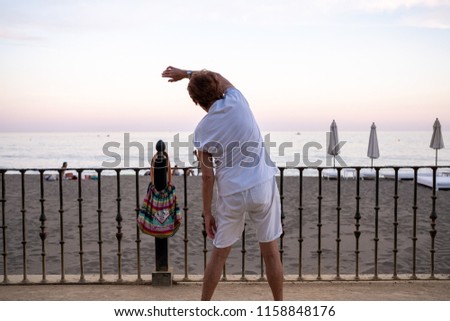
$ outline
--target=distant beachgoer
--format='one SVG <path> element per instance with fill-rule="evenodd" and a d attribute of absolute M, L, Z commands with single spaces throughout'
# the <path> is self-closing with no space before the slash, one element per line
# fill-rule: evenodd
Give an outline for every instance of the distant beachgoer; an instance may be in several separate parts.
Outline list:
<path fill-rule="evenodd" d="M 179 168 L 178 165 L 174 165 L 176 166 L 172 169 L 172 175 L 175 176 L 181 176 L 183 175 L 184 171 Z M 185 170 L 187 176 L 191 176 L 194 175 L 193 169 L 189 168 Z"/>
<path fill-rule="evenodd" d="M 275 300 L 283 300 L 283 268 L 281 263 L 277 240 L 282 233 L 280 197 L 275 178 L 277 171 L 276 166 L 271 162 L 263 144 L 263 139 L 252 112 L 244 96 L 226 79 L 218 73 L 205 70 L 193 72 L 172 67 L 168 67 L 161 75 L 168 78 L 170 83 L 189 78 L 188 91 L 195 104 L 200 105 L 207 113 L 197 126 L 194 133 L 194 145 L 198 150 L 202 173 L 203 212 L 207 234 L 213 241 L 213 250 L 204 273 L 202 296 L 202 300 L 210 300 L 220 279 L 223 268 L 232 246 L 240 237 L 244 229 L 245 216 L 247 212 L 255 225 L 262 256 L 266 266 L 266 275 Z M 217 186 L 216 212 L 213 216 L 212 204 L 214 184 Z"/>
<path fill-rule="evenodd" d="M 48 174 L 43 178 L 48 181 L 54 181 L 58 180 L 58 174 Z M 66 177 L 65 175 L 68 173 L 65 173 L 65 169 L 66 169 L 68 165 L 67 162 L 63 162 L 62 167 L 61 165 L 62 172 L 61 170 L 61 174 L 65 179 Z"/>
<path fill-rule="evenodd" d="M 62 170 L 62 174 L 65 179 L 69 179 L 76 180 L 78 177 L 74 174 L 70 172 L 66 172 L 67 166 L 68 168 L 68 164 L 67 162 L 63 162 L 63 164 L 61 168 Z"/>
<path fill-rule="evenodd" d="M 176 164 L 172 170 L 172 176 L 181 176 L 183 175 L 181 170 L 179 169 L 177 165 Z"/>
<path fill-rule="evenodd" d="M 187 176 L 194 176 L 195 174 L 193 169 L 192 168 L 188 168 L 186 172 Z"/>
<path fill-rule="evenodd" d="M 194 155 L 196 160 L 194 162 L 194 166 L 197 166 L 197 174 L 198 176 L 201 175 L 201 167 L 199 158 L 197 150 L 194 150 L 193 152 L 193 156 Z"/>
<path fill-rule="evenodd" d="M 46 174 L 44 177 L 45 180 L 48 181 L 57 181 L 58 179 L 58 175 L 56 174 Z"/>

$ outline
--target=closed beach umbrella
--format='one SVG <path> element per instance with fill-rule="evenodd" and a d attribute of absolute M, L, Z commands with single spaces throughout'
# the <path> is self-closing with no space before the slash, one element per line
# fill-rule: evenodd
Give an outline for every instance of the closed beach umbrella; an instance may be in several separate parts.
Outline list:
<path fill-rule="evenodd" d="M 330 131 L 328 147 L 327 151 L 329 155 L 333 156 L 333 165 L 335 168 L 335 158 L 339 153 L 339 143 L 337 126 L 335 121 L 334 119 L 330 127 Z"/>
<path fill-rule="evenodd" d="M 377 136 L 375 123 L 373 123 L 371 127 L 370 135 L 369 140 L 367 155 L 371 160 L 371 167 L 373 167 L 373 160 L 379 158 L 380 155 Z"/>
<path fill-rule="evenodd" d="M 441 130 L 441 126 L 439 121 L 437 117 L 436 119 L 433 126 L 433 131 L 432 138 L 430 144 L 430 148 L 436 149 L 435 164 L 437 167 L 438 157 L 438 150 L 444 148 L 444 144 Z"/>

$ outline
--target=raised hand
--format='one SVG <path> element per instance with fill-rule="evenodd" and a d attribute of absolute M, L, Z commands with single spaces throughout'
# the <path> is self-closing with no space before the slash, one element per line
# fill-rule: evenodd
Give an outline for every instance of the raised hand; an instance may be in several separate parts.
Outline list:
<path fill-rule="evenodd" d="M 171 78 L 167 81 L 171 82 L 175 82 L 181 80 L 185 78 L 188 78 L 188 71 L 170 66 L 163 71 L 162 76 L 164 78 Z"/>

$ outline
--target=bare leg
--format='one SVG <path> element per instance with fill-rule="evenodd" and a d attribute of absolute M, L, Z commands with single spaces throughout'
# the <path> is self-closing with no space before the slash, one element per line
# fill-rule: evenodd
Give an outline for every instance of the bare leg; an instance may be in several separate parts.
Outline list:
<path fill-rule="evenodd" d="M 275 241 L 264 243 L 260 243 L 261 253 L 263 257 L 266 267 L 266 274 L 268 279 L 269 285 L 272 291 L 273 297 L 275 301 L 283 301 L 283 281 L 284 277 L 283 268 L 280 257 L 278 249 L 278 244 L 276 240 Z"/>
<path fill-rule="evenodd" d="M 220 279 L 223 269 L 224 265 L 232 247 L 222 248 L 218 248 L 214 247 L 212 254 L 205 269 L 203 283 L 202 294 L 201 301 L 207 301 L 211 300 L 213 294 Z"/>

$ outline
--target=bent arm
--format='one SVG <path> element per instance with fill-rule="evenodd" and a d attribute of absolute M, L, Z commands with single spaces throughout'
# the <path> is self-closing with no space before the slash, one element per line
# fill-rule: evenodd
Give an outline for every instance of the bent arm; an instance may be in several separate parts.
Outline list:
<path fill-rule="evenodd" d="M 229 88 L 235 87 L 227 80 L 227 79 L 220 74 L 218 73 L 214 73 L 218 78 L 220 86 L 221 87 L 223 92 L 224 92 Z"/>

